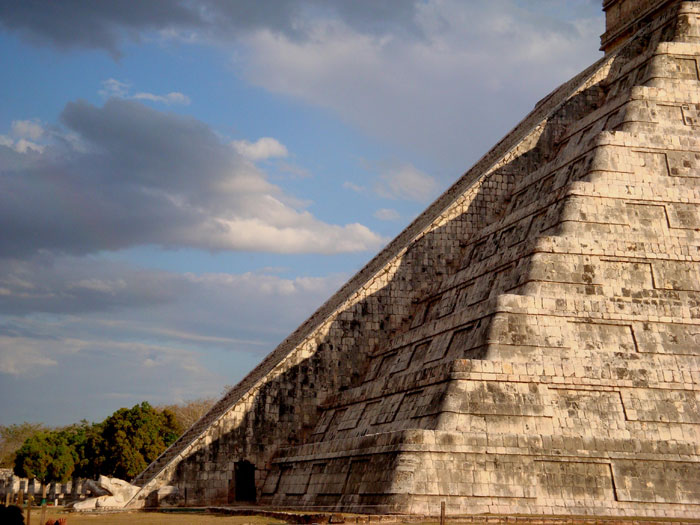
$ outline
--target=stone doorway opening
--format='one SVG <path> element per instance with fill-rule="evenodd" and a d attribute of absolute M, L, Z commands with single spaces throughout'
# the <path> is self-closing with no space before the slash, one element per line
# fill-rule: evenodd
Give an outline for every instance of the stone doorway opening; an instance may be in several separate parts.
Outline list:
<path fill-rule="evenodd" d="M 255 472 L 255 465 L 245 459 L 234 464 L 234 473 L 232 481 L 233 487 L 229 486 L 229 502 L 256 502 Z"/>

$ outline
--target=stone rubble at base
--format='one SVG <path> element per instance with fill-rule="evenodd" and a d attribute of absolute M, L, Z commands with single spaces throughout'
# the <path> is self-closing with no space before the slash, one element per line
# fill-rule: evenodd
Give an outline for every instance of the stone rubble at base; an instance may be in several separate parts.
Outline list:
<path fill-rule="evenodd" d="M 366 513 L 437 514 L 444 500 L 449 514 L 595 515 L 700 518 L 700 1 L 605 0 L 608 17 L 604 58 L 550 94 L 514 129 L 216 405 L 134 482 L 142 487 L 130 504 L 137 505 L 164 485 L 176 486 L 178 505 L 226 504 L 239 500 L 251 489 L 259 502 L 272 506 Z"/>

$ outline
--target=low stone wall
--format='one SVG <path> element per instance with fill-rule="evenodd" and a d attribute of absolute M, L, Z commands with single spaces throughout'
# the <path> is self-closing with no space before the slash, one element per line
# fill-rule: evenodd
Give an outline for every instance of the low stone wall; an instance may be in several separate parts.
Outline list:
<path fill-rule="evenodd" d="M 41 482 L 33 479 L 21 478 L 10 473 L 3 476 L 0 472 L 0 503 L 16 503 L 18 496 L 21 490 L 24 502 L 31 495 L 36 503 L 40 502 L 42 495 L 42 491 Z M 47 493 L 46 497 L 47 501 L 61 505 L 95 496 L 89 490 L 86 485 L 87 479 L 76 478 L 66 483 L 51 483 L 47 485 Z"/>

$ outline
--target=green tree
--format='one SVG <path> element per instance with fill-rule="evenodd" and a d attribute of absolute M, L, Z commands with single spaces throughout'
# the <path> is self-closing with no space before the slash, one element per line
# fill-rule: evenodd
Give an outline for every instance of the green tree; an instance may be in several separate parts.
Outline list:
<path fill-rule="evenodd" d="M 73 473 L 73 477 L 87 477 L 91 478 L 99 476 L 99 470 L 94 468 L 94 464 L 97 458 L 94 453 L 99 447 L 96 443 L 101 443 L 101 438 L 99 429 L 99 425 L 92 424 L 83 419 L 80 423 L 67 426 L 54 431 L 68 446 L 73 457 L 75 469 Z"/>
<path fill-rule="evenodd" d="M 158 411 L 145 402 L 128 409 L 124 408 L 117 411 L 101 423 L 101 438 L 100 449 L 96 451 L 98 457 L 96 461 L 101 473 L 128 480 L 140 473 L 168 447 L 180 434 L 182 430 L 178 424 L 173 413 L 168 410 Z"/>
<path fill-rule="evenodd" d="M 20 448 L 18 444 L 7 448 L 12 454 L 15 473 L 23 477 L 39 479 L 42 483 L 67 480 L 72 475 L 94 479 L 101 474 L 127 479 L 134 477 L 176 440 L 184 428 L 170 409 L 155 409 L 145 401 L 129 409 L 125 408 L 119 409 L 101 423 L 93 424 L 85 421 L 55 430 L 49 430 L 28 424 L 0 428 L 17 443 L 19 436 L 24 440 Z M 205 410 L 208 401 L 198 400 L 185 405 L 190 416 L 195 418 L 197 410 Z"/>
<path fill-rule="evenodd" d="M 102 424 L 89 424 L 84 420 L 78 429 L 76 427 L 72 442 L 74 453 L 76 457 L 76 469 L 74 473 L 76 477 L 89 478 L 96 479 L 102 472 L 103 466 L 105 463 L 105 450 L 104 441 L 102 435 Z"/>
<path fill-rule="evenodd" d="M 70 479 L 75 467 L 75 458 L 71 446 L 68 442 L 65 434 L 59 431 L 43 431 L 35 434 L 27 439 L 17 452 L 15 457 L 14 472 L 17 476 L 37 479 L 41 481 L 43 485 L 51 481 L 64 482 Z"/>

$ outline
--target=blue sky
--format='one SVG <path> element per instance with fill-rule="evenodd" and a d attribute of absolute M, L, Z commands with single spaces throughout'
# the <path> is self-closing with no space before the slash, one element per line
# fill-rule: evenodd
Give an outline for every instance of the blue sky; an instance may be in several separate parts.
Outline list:
<path fill-rule="evenodd" d="M 35 420 L 58 426 L 83 419 L 101 420 L 117 408 L 146 400 L 159 405 L 219 394 L 243 376 L 511 128 L 546 94 L 598 58 L 603 17 L 597 0 L 413 0 L 280 0 L 275 2 L 191 0 L 165 2 L 0 1 L 0 58 L 4 80 L 0 85 L 0 359 L 1 425 Z"/>

